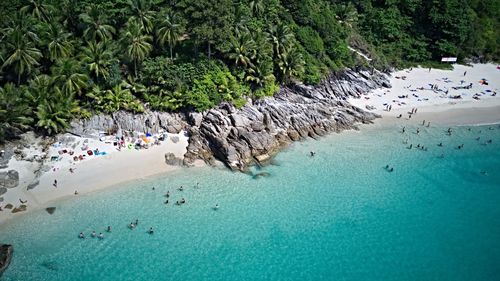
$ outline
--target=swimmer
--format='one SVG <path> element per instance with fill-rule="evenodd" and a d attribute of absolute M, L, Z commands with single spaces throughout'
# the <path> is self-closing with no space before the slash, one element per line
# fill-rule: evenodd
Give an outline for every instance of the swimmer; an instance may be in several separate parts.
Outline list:
<path fill-rule="evenodd" d="M 437 145 L 441 147 L 443 146 L 442 142 Z"/>
<path fill-rule="evenodd" d="M 403 127 L 402 132 L 403 133 L 405 133 L 405 127 Z"/>
<path fill-rule="evenodd" d="M 412 149 L 412 146 L 414 145 L 410 144 L 409 149 Z"/>
<path fill-rule="evenodd" d="M 389 167 L 389 165 L 387 165 L 386 164 L 385 169 L 388 169 Z"/>
<path fill-rule="evenodd" d="M 154 232 L 153 227 L 150 227 L 150 228 L 148 232 L 149 234 L 153 234 Z"/>
<path fill-rule="evenodd" d="M 96 235 L 97 235 L 95 231 L 93 231 L 91 235 L 91 237 L 96 237 Z"/>
<path fill-rule="evenodd" d="M 133 229 L 137 226 L 133 223 L 130 223 L 129 226 L 130 229 Z"/>
<path fill-rule="evenodd" d="M 316 153 L 313 151 L 311 151 L 310 154 L 311 157 L 315 156 Z"/>
<path fill-rule="evenodd" d="M 98 237 L 99 239 L 103 239 L 104 237 L 105 236 L 101 233 L 99 233 Z"/>
<path fill-rule="evenodd" d="M 491 144 L 492 142 L 491 138 L 490 140 L 487 141 L 488 144 Z"/>
<path fill-rule="evenodd" d="M 84 239 L 85 237 L 83 233 L 81 232 L 80 231 L 79 238 Z"/>
<path fill-rule="evenodd" d="M 416 130 L 416 134 L 418 135 L 420 131 L 418 127 Z"/>
<path fill-rule="evenodd" d="M 78 195 L 78 191 L 76 190 L 75 189 L 74 195 Z"/>
<path fill-rule="evenodd" d="M 164 204 L 168 204 L 169 202 L 168 198 L 164 203 Z"/>
<path fill-rule="evenodd" d="M 168 190 L 167 193 L 165 195 L 166 198 L 169 198 L 170 196 L 170 194 Z"/>
<path fill-rule="evenodd" d="M 187 201 L 183 198 L 181 198 L 181 202 L 180 200 L 181 204 L 187 203 L 185 202 Z"/>
<path fill-rule="evenodd" d="M 108 226 L 106 231 L 109 232 L 111 232 L 111 226 Z"/>
<path fill-rule="evenodd" d="M 214 208 L 212 209 L 217 210 L 219 209 L 219 204 L 215 204 Z"/>
<path fill-rule="evenodd" d="M 489 174 L 485 171 L 480 171 L 481 174 L 486 176 Z"/>
<path fill-rule="evenodd" d="M 138 219 L 136 219 L 135 224 L 137 227 L 138 223 Z"/>
<path fill-rule="evenodd" d="M 155 189 L 154 185 L 152 188 L 153 192 Z"/>
<path fill-rule="evenodd" d="M 479 141 L 480 139 L 480 137 L 478 137 L 477 136 L 476 141 Z"/>
<path fill-rule="evenodd" d="M 394 168 L 392 166 L 389 170 L 389 172 L 393 172 L 394 170 Z"/>
<path fill-rule="evenodd" d="M 183 191 L 184 189 L 182 185 L 178 188 L 179 191 Z"/>

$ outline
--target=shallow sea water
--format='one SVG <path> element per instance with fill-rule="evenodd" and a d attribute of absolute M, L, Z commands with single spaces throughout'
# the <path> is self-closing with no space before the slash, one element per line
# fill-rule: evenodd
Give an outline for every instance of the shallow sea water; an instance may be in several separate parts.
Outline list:
<path fill-rule="evenodd" d="M 296 143 L 275 158 L 270 166 L 252 169 L 253 175 L 234 173 L 222 168 L 191 168 L 94 193 L 56 202 L 57 211 L 51 216 L 43 210 L 26 214 L 0 227 L 0 242 L 15 244 L 15 254 L 11 265 L 0 280 L 291 280 L 500 280 L 500 126 L 455 127 L 452 136 L 447 136 L 444 128 L 422 128 L 419 135 L 413 133 L 416 127 L 406 127 L 409 133 L 401 134 L 398 128 L 376 126 Z M 104 240 L 89 237 L 92 230 L 105 233 Z M 140 224 L 133 231 L 126 226 L 137 218 Z M 182 197 L 188 202 L 181 206 L 171 204 Z M 168 189 L 171 194 L 170 203 L 166 205 L 164 194 Z M 417 143 L 428 147 L 427 151 L 415 149 Z M 402 142 L 406 139 L 415 146 L 411 150 Z M 387 164 L 394 168 L 393 173 L 383 169 Z M 87 235 L 86 239 L 77 238 L 81 230 Z M 153 226 L 156 232 L 151 236 L 146 231 Z M 104 231 L 109 224 L 113 229 L 110 234 Z M 308 155 L 311 149 L 317 153 L 313 158 Z M 216 202 L 221 206 L 218 210 L 212 210 Z M 183 184 L 185 191 L 176 190 Z M 464 149 L 455 148 L 463 143 Z"/>

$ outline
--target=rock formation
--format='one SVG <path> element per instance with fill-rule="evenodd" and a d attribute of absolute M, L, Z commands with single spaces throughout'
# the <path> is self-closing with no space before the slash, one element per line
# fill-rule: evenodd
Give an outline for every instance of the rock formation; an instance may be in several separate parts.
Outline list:
<path fill-rule="evenodd" d="M 242 170 L 253 163 L 265 163 L 281 148 L 294 141 L 309 137 L 315 137 L 347 129 L 356 129 L 357 123 L 368 123 L 380 116 L 353 106 L 346 101 L 349 97 L 359 98 L 362 94 L 381 87 L 390 87 L 387 77 L 379 72 L 347 70 L 335 73 L 318 86 L 309 86 L 298 84 L 283 88 L 275 96 L 262 99 L 238 109 L 229 104 L 222 104 L 218 107 L 202 113 L 191 112 L 186 114 L 151 112 L 135 115 L 120 111 L 110 116 L 98 115 L 88 120 L 73 122 L 70 132 L 77 135 L 86 136 L 99 132 L 134 131 L 155 133 L 161 130 L 176 133 L 186 129 L 190 137 L 187 152 L 184 156 L 184 165 L 191 165 L 197 159 L 202 159 L 209 163 L 213 163 L 217 159 L 223 162 L 231 169 Z M 178 162 L 169 155 L 165 160 Z"/>
<path fill-rule="evenodd" d="M 12 256 L 13 252 L 13 248 L 12 245 L 2 244 L 0 246 L 0 277 L 7 268 L 9 266 Z"/>

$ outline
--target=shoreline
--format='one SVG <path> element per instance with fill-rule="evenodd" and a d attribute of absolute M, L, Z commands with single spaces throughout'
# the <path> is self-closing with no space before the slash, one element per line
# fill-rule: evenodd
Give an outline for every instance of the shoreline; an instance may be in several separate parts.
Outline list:
<path fill-rule="evenodd" d="M 51 165 L 49 170 L 45 172 L 37 179 L 33 172 L 35 166 L 33 162 L 11 159 L 8 167 L 5 171 L 13 169 L 19 172 L 19 185 L 14 188 L 9 188 L 7 192 L 1 196 L 5 199 L 0 204 L 4 210 L 0 212 L 0 225 L 4 224 L 18 216 L 37 210 L 51 207 L 51 203 L 70 198 L 103 190 L 115 186 L 160 175 L 166 175 L 183 167 L 165 164 L 165 153 L 171 153 L 181 160 L 186 151 L 188 139 L 183 132 L 177 135 L 173 134 L 160 144 L 143 150 L 123 149 L 119 152 L 111 145 L 107 145 L 94 140 L 89 142 L 92 147 L 98 147 L 100 151 L 108 151 L 107 155 L 92 158 L 77 162 L 70 161 L 70 155 L 55 162 L 40 163 L 41 167 Z M 14 214 L 11 210 L 4 207 L 9 203 L 15 207 L 19 206 L 21 199 L 26 202 L 26 210 Z M 40 182 L 32 189 L 27 190 L 27 185 L 35 180 Z M 171 141 L 171 136 L 176 136 L 180 139 L 176 142 Z M 204 166 L 203 162 L 196 162 L 194 166 Z M 79 144 L 84 138 L 77 138 Z M 57 179 L 57 188 L 53 183 Z"/>
<path fill-rule="evenodd" d="M 19 161 L 12 158 L 8 168 L 1 170 L 6 171 L 13 169 L 19 170 L 20 177 L 19 186 L 9 189 L 7 193 L 1 196 L 4 200 L 0 204 L 4 209 L 0 213 L 0 226 L 17 216 L 8 209 L 5 209 L 7 202 L 19 207 L 19 200 L 27 200 L 28 209 L 17 214 L 22 214 L 48 207 L 50 203 L 76 196 L 75 191 L 79 194 L 86 194 L 123 184 L 160 175 L 166 175 L 175 170 L 182 168 L 165 164 L 165 153 L 172 153 L 178 158 L 182 159 L 186 153 L 188 144 L 188 137 L 183 133 L 177 135 L 169 134 L 179 138 L 179 142 L 173 142 L 170 137 L 159 145 L 143 150 L 125 149 L 118 153 L 113 145 L 93 140 L 88 143 L 93 148 L 110 152 L 102 156 L 94 156 L 89 159 L 76 163 L 66 158 L 53 163 L 48 161 L 49 170 L 45 171 L 39 179 L 39 184 L 33 189 L 27 191 L 27 186 L 36 179 L 33 173 L 36 166 L 36 162 Z M 403 121 L 417 125 L 424 119 L 431 122 L 433 126 L 437 124 L 444 126 L 470 126 L 500 123 L 500 97 L 490 97 L 474 101 L 470 95 L 468 99 L 459 101 L 439 98 L 422 101 L 415 100 L 419 112 L 410 119 L 408 113 L 415 106 L 411 103 L 397 106 L 391 111 L 387 111 L 380 107 L 371 112 L 379 114 L 383 117 L 375 120 L 370 126 L 396 126 Z M 364 94 L 361 99 L 349 99 L 350 103 L 361 108 L 373 102 L 391 101 L 396 104 L 394 97 L 409 89 L 406 85 L 411 79 L 402 84 L 394 73 L 391 78 L 392 90 L 380 89 Z M 500 84 L 499 77 L 491 80 L 488 86 L 495 91 Z M 84 138 L 78 138 L 73 144 L 73 149 L 78 150 L 80 143 L 86 144 Z M 60 147 L 52 147 L 48 154 L 56 155 Z M 454 72 L 457 77 L 462 70 L 446 71 L 447 76 Z M 473 70 L 469 70 L 469 75 L 482 77 L 483 73 L 476 74 Z M 423 70 L 416 69 L 412 71 L 404 70 L 401 73 L 417 73 Z M 479 70 L 485 67 L 491 70 L 493 65 L 484 65 L 475 69 Z M 194 166 L 204 166 L 203 161 L 198 160 Z M 33 151 L 30 147 L 26 152 L 32 156 Z M 438 77 L 444 75 L 440 72 L 436 71 Z M 57 179 L 57 188 L 52 184 Z M 399 114 L 404 115 L 398 119 Z M 379 94 L 382 90 L 385 94 Z M 364 95 L 370 99 L 363 98 Z"/>

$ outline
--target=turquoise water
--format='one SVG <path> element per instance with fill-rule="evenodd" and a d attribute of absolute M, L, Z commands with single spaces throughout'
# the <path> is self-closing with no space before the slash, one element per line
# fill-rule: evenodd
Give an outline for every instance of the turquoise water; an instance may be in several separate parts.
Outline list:
<path fill-rule="evenodd" d="M 29 213 L 0 227 L 0 242 L 15 244 L 15 255 L 11 265 L 0 280 L 399 280 L 500 280 L 500 127 L 474 127 L 455 127 L 452 136 L 447 136 L 444 128 L 422 128 L 419 135 L 414 134 L 415 126 L 407 126 L 408 134 L 401 134 L 396 127 L 370 126 L 356 132 L 352 131 L 295 144 L 277 156 L 272 165 L 252 172 L 270 174 L 258 178 L 217 168 L 193 168 L 56 203 L 57 210 L 52 216 L 43 211 Z M 163 195 L 168 189 L 172 193 L 171 202 L 184 197 L 188 202 L 182 206 L 165 205 Z M 427 151 L 405 148 L 404 139 L 429 147 Z M 92 230 L 105 233 L 104 240 L 89 237 Z M 139 222 L 137 229 L 129 230 L 126 225 L 137 218 Z M 151 225 L 156 229 L 153 235 L 145 233 Z M 384 169 L 386 163 L 395 168 L 392 173 Z M 88 237 L 83 240 L 77 237 L 82 230 Z M 107 225 L 114 227 L 111 233 L 103 232 Z M 184 191 L 176 191 L 181 184 L 186 187 Z M 217 203 L 221 206 L 216 212 L 212 207 Z M 310 150 L 316 151 L 316 156 L 309 157 Z M 463 143 L 464 149 L 455 148 Z"/>

